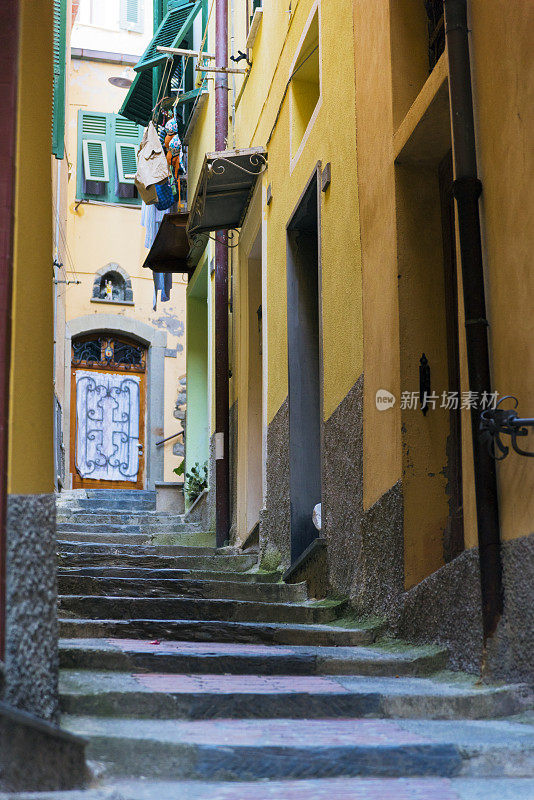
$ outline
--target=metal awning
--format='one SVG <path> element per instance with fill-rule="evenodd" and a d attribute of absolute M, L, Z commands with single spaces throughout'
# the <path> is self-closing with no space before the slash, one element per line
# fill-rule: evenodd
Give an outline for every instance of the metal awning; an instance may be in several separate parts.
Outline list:
<path fill-rule="evenodd" d="M 149 268 L 156 272 L 167 272 L 192 274 L 198 263 L 207 243 L 208 236 L 195 236 L 191 243 L 186 231 L 189 213 L 169 213 L 164 216 L 152 246 L 143 264 L 143 268 Z"/>
<path fill-rule="evenodd" d="M 265 171 L 267 164 L 267 152 L 263 146 L 240 150 L 230 150 L 210 153 L 206 154 L 191 206 L 190 217 L 187 229 L 190 236 L 211 231 L 235 229 L 242 226 L 258 177 Z"/>

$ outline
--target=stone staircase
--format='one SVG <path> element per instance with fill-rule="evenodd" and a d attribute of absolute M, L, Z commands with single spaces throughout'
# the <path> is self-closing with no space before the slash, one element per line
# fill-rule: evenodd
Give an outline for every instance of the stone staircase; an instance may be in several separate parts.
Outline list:
<path fill-rule="evenodd" d="M 432 800 L 534 798 L 534 733 L 530 690 L 524 686 L 486 686 L 474 677 L 446 672 L 447 653 L 439 647 L 415 647 L 385 639 L 380 623 L 351 620 L 343 601 L 318 601 L 308 598 L 305 584 L 283 585 L 279 573 L 258 570 L 256 555 L 207 545 L 210 538 L 178 516 L 156 512 L 153 494 L 143 492 L 88 492 L 88 496 L 60 497 L 58 504 L 59 595 L 62 726 L 88 740 L 87 754 L 94 777 L 85 791 L 60 794 L 38 793 L 32 797 L 109 800 L 238 800 L 357 799 Z M 155 544 L 163 533 L 166 544 Z"/>

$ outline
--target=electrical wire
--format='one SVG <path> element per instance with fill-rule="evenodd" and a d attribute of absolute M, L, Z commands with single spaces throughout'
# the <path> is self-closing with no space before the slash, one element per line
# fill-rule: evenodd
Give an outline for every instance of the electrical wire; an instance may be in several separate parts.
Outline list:
<path fill-rule="evenodd" d="M 74 275 L 75 280 L 79 282 L 79 277 L 77 273 L 67 239 L 66 233 L 61 220 L 58 215 L 57 211 L 54 207 L 54 211 L 62 245 L 62 251 L 70 267 L 69 272 Z M 63 264 L 62 265 L 64 272 L 65 280 L 68 280 L 67 270 L 65 268 Z"/>

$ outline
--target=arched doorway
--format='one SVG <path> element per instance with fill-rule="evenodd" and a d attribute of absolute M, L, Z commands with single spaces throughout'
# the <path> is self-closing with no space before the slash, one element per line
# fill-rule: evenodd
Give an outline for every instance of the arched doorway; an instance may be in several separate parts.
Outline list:
<path fill-rule="evenodd" d="M 94 332 L 73 338 L 71 350 L 71 466 L 73 477 L 73 488 L 95 488 L 142 489 L 145 481 L 145 432 L 147 351 L 145 345 L 125 337 L 103 332 Z"/>

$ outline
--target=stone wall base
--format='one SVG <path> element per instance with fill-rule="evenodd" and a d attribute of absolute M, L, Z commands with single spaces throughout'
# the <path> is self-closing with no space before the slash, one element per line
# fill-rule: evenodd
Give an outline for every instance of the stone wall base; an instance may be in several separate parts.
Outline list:
<path fill-rule="evenodd" d="M 0 791 L 16 792 L 58 791 L 82 788 L 86 779 L 85 754 L 85 741 L 63 731 L 56 726 L 38 719 L 29 714 L 9 708 L 6 704 L 0 703 Z"/>
<path fill-rule="evenodd" d="M 8 496 L 7 521 L 6 603 L 6 644 L 4 701 L 10 705 L 47 720 L 55 721 L 59 713 L 58 674 L 57 577 L 56 515 L 55 494 L 38 495 L 12 495 Z"/>
<path fill-rule="evenodd" d="M 483 648 L 480 577 L 478 547 L 465 552 L 429 576 L 419 584 L 401 595 L 388 616 L 395 634 L 414 642 L 434 642 L 445 645 L 449 649 L 451 667 L 477 673 L 482 668 Z M 488 644 L 484 667 L 484 676 L 493 679 L 534 683 L 534 611 L 531 592 L 534 579 L 534 534 L 507 542 L 502 544 L 504 592 L 504 613 L 495 635 Z"/>
<path fill-rule="evenodd" d="M 260 513 L 260 558 L 266 557 L 271 561 L 278 559 L 283 568 L 289 568 L 291 547 L 290 536 L 290 516 L 289 443 L 289 403 L 287 397 L 267 428 L 267 440 L 266 482 L 267 486 L 266 507 Z"/>

